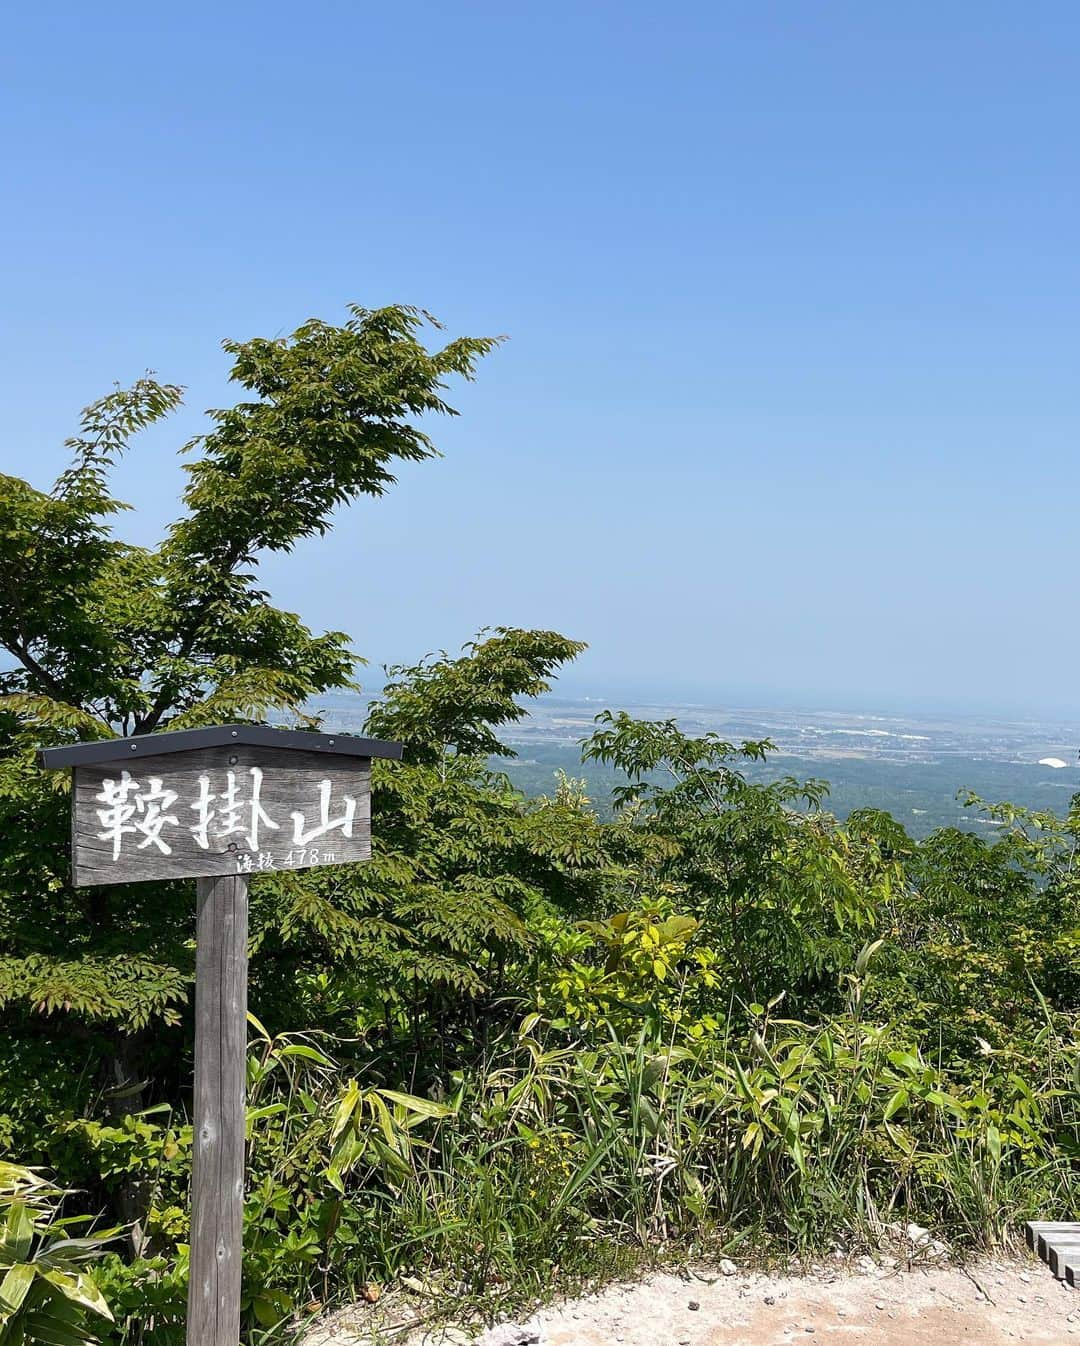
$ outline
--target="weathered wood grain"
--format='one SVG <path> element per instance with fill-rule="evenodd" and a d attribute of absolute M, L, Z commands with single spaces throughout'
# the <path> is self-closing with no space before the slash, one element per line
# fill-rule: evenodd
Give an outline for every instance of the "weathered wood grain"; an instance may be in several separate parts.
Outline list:
<path fill-rule="evenodd" d="M 370 857 L 370 759 L 250 745 L 231 745 L 124 762 L 75 766 L 72 797 L 74 886 L 297 869 L 364 860 Z"/>
<path fill-rule="evenodd" d="M 248 879 L 243 875 L 198 880 L 195 1016 L 195 1081 L 190 1270 L 186 1346 L 238 1346 L 240 1321 L 244 1166 L 247 981 Z"/>

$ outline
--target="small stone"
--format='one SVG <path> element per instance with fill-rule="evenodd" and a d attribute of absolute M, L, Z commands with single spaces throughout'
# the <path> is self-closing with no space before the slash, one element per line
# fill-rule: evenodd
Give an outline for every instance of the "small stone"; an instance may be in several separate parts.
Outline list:
<path fill-rule="evenodd" d="M 535 1322 L 520 1324 L 510 1322 L 497 1324 L 489 1329 L 478 1339 L 477 1346 L 533 1346 L 540 1341 L 540 1328 Z"/>
<path fill-rule="evenodd" d="M 765 1295 L 764 1298 L 764 1304 L 771 1306 L 775 1305 L 776 1301 L 775 1297 L 771 1295 Z"/>
<path fill-rule="evenodd" d="M 1031 1275 L 1025 1272 L 1019 1274 L 1018 1278 L 1021 1282 L 1026 1283 L 1031 1283 Z"/>
<path fill-rule="evenodd" d="M 737 1273 L 737 1268 L 735 1264 L 728 1259 L 722 1259 L 719 1265 L 719 1271 L 724 1276 L 731 1276 Z"/>
<path fill-rule="evenodd" d="M 804 1329 L 805 1333 L 813 1334 L 816 1330 L 813 1326 L 807 1325 Z"/>
<path fill-rule="evenodd" d="M 690 1311 L 698 1311 L 700 1308 L 700 1304 L 697 1300 L 692 1300 L 688 1302 L 687 1307 Z"/>
<path fill-rule="evenodd" d="M 880 1311 L 884 1311 L 886 1309 L 886 1305 L 883 1301 L 878 1301 L 875 1305 L 876 1310 Z"/>

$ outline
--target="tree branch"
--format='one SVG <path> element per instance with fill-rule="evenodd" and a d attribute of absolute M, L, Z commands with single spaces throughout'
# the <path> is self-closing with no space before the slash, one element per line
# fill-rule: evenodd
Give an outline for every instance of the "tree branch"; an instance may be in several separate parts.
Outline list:
<path fill-rule="evenodd" d="M 62 685 L 55 677 L 42 667 L 26 647 L 19 641 L 13 639 L 5 642 L 6 647 L 14 654 L 27 671 L 41 683 L 43 689 L 56 700 L 67 701 L 68 697 Z"/>
<path fill-rule="evenodd" d="M 154 731 L 168 708 L 174 693 L 174 684 L 166 681 L 159 690 L 148 712 L 134 724 L 132 734 L 146 734 Z M 187 658 L 205 624 L 206 607 L 202 606 L 197 611 L 197 618 L 180 637 L 180 643 L 174 658 L 181 659 Z M 226 558 L 222 569 L 224 574 L 231 575 L 241 563 L 250 560 L 246 543 L 236 542 Z"/>

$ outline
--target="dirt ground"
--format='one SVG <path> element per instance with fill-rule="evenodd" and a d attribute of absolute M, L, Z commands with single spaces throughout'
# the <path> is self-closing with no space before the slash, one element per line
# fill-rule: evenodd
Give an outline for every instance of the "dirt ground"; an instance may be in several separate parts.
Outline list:
<path fill-rule="evenodd" d="M 736 1271 L 727 1275 L 706 1268 L 680 1275 L 658 1274 L 543 1309 L 526 1322 L 500 1325 L 477 1335 L 476 1329 L 427 1325 L 423 1297 L 390 1291 L 378 1306 L 360 1305 L 340 1311 L 307 1331 L 302 1346 L 355 1346 L 391 1343 L 395 1346 L 460 1346 L 472 1339 L 480 1346 L 734 1346 L 782 1346 L 808 1340 L 842 1346 L 992 1346 L 1019 1341 L 1057 1346 L 1080 1340 L 1080 1294 L 1059 1283 L 1038 1262 L 1025 1260 L 895 1271 L 825 1271 L 821 1275 L 788 1277 Z"/>
<path fill-rule="evenodd" d="M 962 1271 L 948 1268 L 900 1272 L 882 1277 L 843 1274 L 834 1280 L 735 1275 L 704 1284 L 660 1275 L 637 1286 L 613 1288 L 596 1297 L 561 1307 L 540 1317 L 547 1346 L 609 1346 L 610 1342 L 641 1346 L 779 1346 L 813 1336 L 814 1342 L 895 1346 L 945 1346 L 954 1342 L 977 1346 L 992 1346 L 1018 1340 L 1060 1346 L 1073 1334 L 1080 1341 L 1080 1295 L 1056 1283 L 1046 1270 L 1033 1264 L 985 1264 Z"/>

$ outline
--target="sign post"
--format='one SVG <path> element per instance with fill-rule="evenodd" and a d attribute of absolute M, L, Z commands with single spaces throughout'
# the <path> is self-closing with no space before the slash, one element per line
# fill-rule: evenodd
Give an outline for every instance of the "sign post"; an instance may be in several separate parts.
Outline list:
<path fill-rule="evenodd" d="M 370 758 L 401 758 L 401 744 L 240 724 L 40 749 L 39 762 L 47 768 L 72 767 L 72 865 L 74 886 L 197 878 L 194 1135 L 187 1346 L 237 1346 L 239 1338 L 244 1170 L 248 888 L 250 874 L 362 861 L 370 857 Z"/>
<path fill-rule="evenodd" d="M 202 1342 L 215 1346 L 235 1346 L 239 1339 L 242 1255 L 245 1111 L 248 879 L 242 875 L 197 879 L 197 927 L 195 1024 L 194 1134 L 191 1203 L 187 1346 Z"/>

